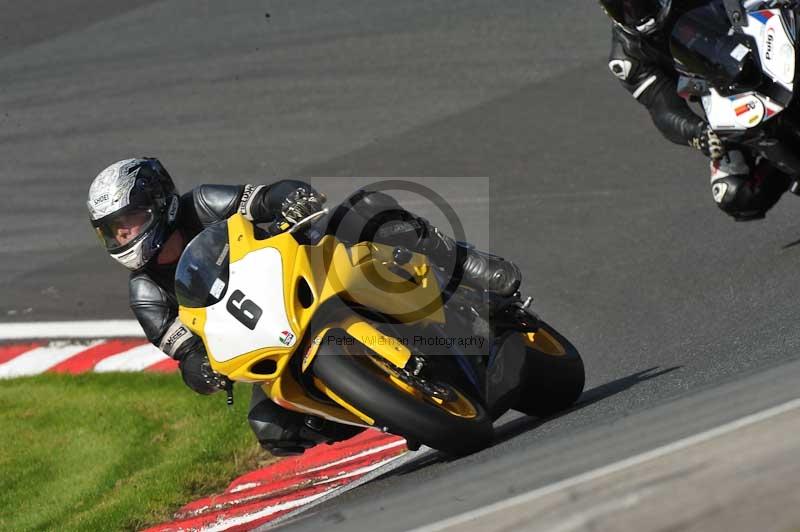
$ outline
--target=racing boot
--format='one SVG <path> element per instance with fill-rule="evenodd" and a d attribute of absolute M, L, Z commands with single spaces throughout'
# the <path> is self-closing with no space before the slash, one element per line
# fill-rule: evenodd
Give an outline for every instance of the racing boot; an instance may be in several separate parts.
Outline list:
<path fill-rule="evenodd" d="M 501 257 L 481 251 L 464 242 L 457 242 L 423 220 L 427 228 L 427 233 L 420 243 L 420 249 L 438 266 L 447 268 L 451 264 L 459 265 L 461 270 L 461 280 L 466 286 L 505 297 L 513 295 L 519 287 L 521 282 L 521 271 L 513 262 L 505 260 Z"/>

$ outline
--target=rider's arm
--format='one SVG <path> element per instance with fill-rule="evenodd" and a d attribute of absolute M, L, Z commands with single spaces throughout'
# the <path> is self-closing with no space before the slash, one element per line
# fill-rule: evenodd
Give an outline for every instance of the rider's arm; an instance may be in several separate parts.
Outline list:
<path fill-rule="evenodd" d="M 286 179 L 278 181 L 269 185 L 245 185 L 239 204 L 238 212 L 248 219 L 256 223 L 273 222 L 281 213 L 281 207 L 287 197 L 301 187 L 309 192 L 316 192 L 312 186 L 302 181 Z"/>
<path fill-rule="evenodd" d="M 251 221 L 258 223 L 266 223 L 274 221 L 281 213 L 281 205 L 290 194 L 299 188 L 314 191 L 312 186 L 302 181 L 286 179 L 277 181 L 269 185 L 199 185 L 183 196 L 181 200 L 182 226 L 195 227 L 198 232 L 203 227 L 228 218 L 238 212 Z"/>
<path fill-rule="evenodd" d="M 632 37 L 628 36 L 621 30 L 615 27 L 612 32 L 612 44 L 609 59 L 609 70 L 618 78 L 625 89 L 650 112 L 654 124 L 667 139 L 678 144 L 696 145 L 696 140 L 703 132 L 706 125 L 704 120 L 691 111 L 688 105 L 677 93 L 677 81 L 674 75 L 665 72 L 654 63 L 639 59 L 644 55 L 633 53 L 632 49 L 637 44 Z"/>
<path fill-rule="evenodd" d="M 129 284 L 131 309 L 142 327 L 148 340 L 172 358 L 178 361 L 184 382 L 197 393 L 208 394 L 225 389 L 225 379 L 211 369 L 202 341 L 181 323 L 177 315 L 177 305 L 174 298 L 144 273 L 138 273 L 131 276 Z"/>

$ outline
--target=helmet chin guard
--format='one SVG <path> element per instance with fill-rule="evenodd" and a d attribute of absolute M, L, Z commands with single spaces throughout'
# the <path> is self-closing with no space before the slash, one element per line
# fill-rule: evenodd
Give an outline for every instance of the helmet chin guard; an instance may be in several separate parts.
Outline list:
<path fill-rule="evenodd" d="M 134 271 L 141 269 L 158 253 L 159 249 L 153 246 L 153 235 L 147 235 L 144 239 L 140 240 L 127 250 L 119 253 L 110 253 L 111 257 L 127 268 Z"/>

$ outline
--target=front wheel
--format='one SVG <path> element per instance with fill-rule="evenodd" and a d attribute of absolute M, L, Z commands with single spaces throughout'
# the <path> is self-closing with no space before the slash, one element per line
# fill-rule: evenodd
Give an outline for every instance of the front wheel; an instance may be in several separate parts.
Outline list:
<path fill-rule="evenodd" d="M 513 408 L 530 416 L 546 417 L 568 408 L 574 404 L 582 393 L 585 382 L 584 364 L 576 348 L 565 338 L 549 325 L 542 321 L 539 330 L 531 336 L 526 335 L 525 379 L 518 402 Z"/>
<path fill-rule="evenodd" d="M 461 455 L 476 451 L 489 445 L 493 437 L 493 429 L 490 417 L 481 402 L 454 385 L 438 380 L 413 379 L 380 357 L 366 346 L 357 342 L 357 348 L 333 346 L 316 356 L 311 368 L 314 375 L 339 397 L 374 420 L 376 428 L 384 428 L 390 432 L 450 454 Z"/>

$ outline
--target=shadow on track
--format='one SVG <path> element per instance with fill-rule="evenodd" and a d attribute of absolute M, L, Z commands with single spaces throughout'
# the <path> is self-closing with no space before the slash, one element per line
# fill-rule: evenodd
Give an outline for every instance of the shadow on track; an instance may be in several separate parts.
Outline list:
<path fill-rule="evenodd" d="M 511 439 L 523 433 L 534 429 L 551 420 L 582 409 L 624 391 L 638 384 L 680 369 L 681 365 L 658 371 L 658 367 L 650 368 L 604 384 L 583 392 L 577 403 L 570 408 L 546 418 L 523 417 L 512 420 L 495 429 L 494 445 Z"/>
<path fill-rule="evenodd" d="M 499 444 L 538 427 L 549 421 L 584 408 L 627 390 L 636 385 L 672 372 L 681 368 L 683 366 L 677 366 L 658 371 L 659 367 L 656 366 L 601 385 L 584 392 L 576 404 L 572 407 L 547 418 L 538 418 L 524 416 L 510 421 L 495 429 L 495 437 L 493 445 Z M 447 462 L 453 459 L 439 452 L 424 453 L 423 455 L 379 477 L 381 479 L 398 475 L 403 475 L 419 470 L 436 463 Z"/>

